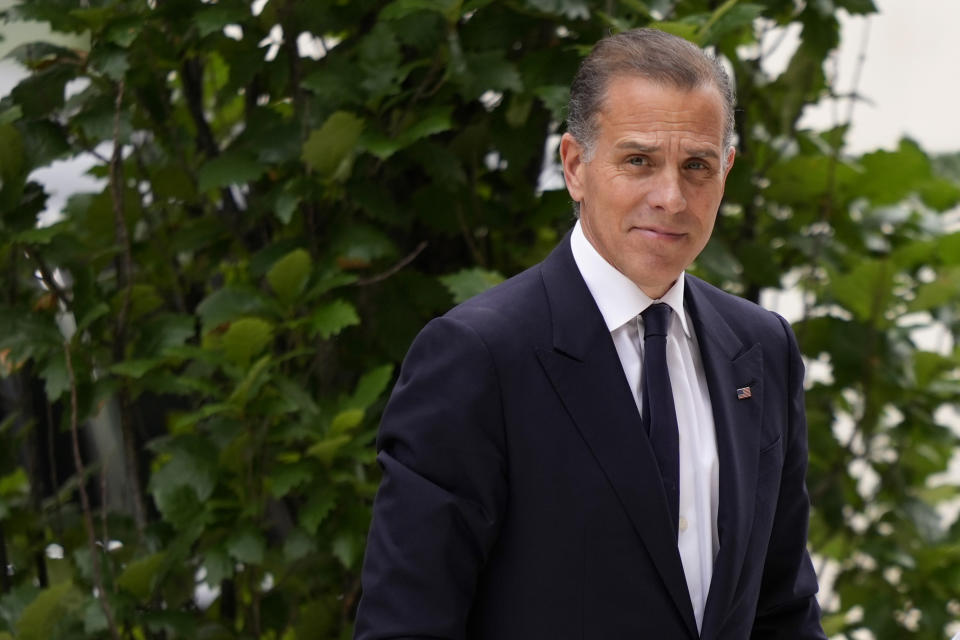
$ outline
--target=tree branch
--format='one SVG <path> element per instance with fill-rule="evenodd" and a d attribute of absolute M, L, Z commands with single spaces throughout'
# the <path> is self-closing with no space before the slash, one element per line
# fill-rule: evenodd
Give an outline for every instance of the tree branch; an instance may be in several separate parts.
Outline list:
<path fill-rule="evenodd" d="M 384 272 L 355 282 L 356 286 L 367 286 L 385 280 L 398 272 L 413 261 L 428 245 L 428 241 L 421 241 L 413 251 Z"/>
<path fill-rule="evenodd" d="M 122 80 L 118 85 L 114 116 L 113 149 L 109 167 L 109 183 L 113 204 L 115 240 L 122 252 L 116 259 L 117 284 L 123 295 L 121 306 L 116 318 L 113 357 L 115 362 L 122 362 L 126 357 L 128 318 L 131 305 L 133 286 L 133 262 L 131 241 L 125 217 L 123 147 L 120 138 L 120 123 L 125 85 Z M 139 476 L 138 454 L 129 418 L 129 404 L 125 387 L 120 387 L 118 398 L 121 415 L 121 427 L 125 448 L 125 466 L 128 485 L 132 492 L 134 508 L 134 520 L 141 543 L 145 540 L 146 522 L 146 508 Z"/>
<path fill-rule="evenodd" d="M 189 111 L 197 130 L 197 148 L 211 159 L 220 155 L 219 147 L 204 114 L 203 99 L 203 66 L 197 58 L 190 58 L 182 64 L 182 81 L 184 97 Z M 229 188 L 221 188 L 221 195 L 224 211 L 234 216 L 238 214 L 240 210 Z"/>
<path fill-rule="evenodd" d="M 64 306 L 66 310 L 72 309 L 72 300 L 56 281 L 52 271 L 37 251 L 32 247 L 28 245 L 23 245 L 23 249 L 29 259 L 36 263 L 38 271 L 40 272 L 42 281 Z"/>
<path fill-rule="evenodd" d="M 96 595 L 102 607 L 113 640 L 121 640 L 115 617 L 104 586 L 100 557 L 100 552 L 97 547 L 91 507 L 84 480 L 86 473 L 80 450 L 79 437 L 77 383 L 72 361 L 72 355 L 69 341 L 65 341 L 63 346 L 66 366 L 70 387 L 70 424 L 74 462 L 78 479 L 78 490 L 80 495 L 84 526 L 87 537 L 92 566 L 94 585 L 97 591 Z"/>

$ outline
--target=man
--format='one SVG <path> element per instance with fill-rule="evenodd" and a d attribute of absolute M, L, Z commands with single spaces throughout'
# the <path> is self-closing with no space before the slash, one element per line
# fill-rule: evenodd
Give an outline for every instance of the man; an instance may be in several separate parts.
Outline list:
<path fill-rule="evenodd" d="M 782 318 L 683 273 L 708 241 L 734 157 L 730 82 L 720 65 L 687 41 L 653 30 L 634 30 L 600 41 L 572 84 L 568 125 L 560 147 L 567 187 L 579 210 L 579 223 L 544 262 L 429 323 L 413 343 L 383 418 L 378 444 L 383 475 L 368 543 L 355 638 L 550 640 L 825 638 L 819 622 L 816 579 L 805 547 L 808 513 L 802 362 L 792 332 Z"/>

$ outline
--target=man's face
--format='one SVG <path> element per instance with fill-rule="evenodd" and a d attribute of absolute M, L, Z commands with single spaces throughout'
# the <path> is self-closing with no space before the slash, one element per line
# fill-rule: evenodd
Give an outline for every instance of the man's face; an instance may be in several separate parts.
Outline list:
<path fill-rule="evenodd" d="M 563 136 L 560 149 L 568 192 L 580 205 L 580 220 L 585 236 L 602 256 L 655 300 L 664 294 L 706 245 L 711 233 L 735 152 L 723 149 L 724 121 L 723 102 L 716 88 L 705 87 L 687 91 L 652 82 L 639 76 L 621 75 L 611 78 L 602 108 L 596 117 L 597 133 L 592 157 L 587 161 L 585 150 L 569 133 Z"/>

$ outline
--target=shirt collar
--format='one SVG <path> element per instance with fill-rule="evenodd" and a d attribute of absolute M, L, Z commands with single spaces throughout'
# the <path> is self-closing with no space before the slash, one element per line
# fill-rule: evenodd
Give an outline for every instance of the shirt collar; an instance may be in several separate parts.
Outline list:
<path fill-rule="evenodd" d="M 607 329 L 611 332 L 634 319 L 651 304 L 656 303 L 625 275 L 616 269 L 601 256 L 585 236 L 578 219 L 571 234 L 571 248 L 575 262 L 604 319 Z M 672 308 L 680 322 L 686 337 L 691 337 L 683 304 L 685 280 L 683 271 L 674 284 L 659 300 Z"/>

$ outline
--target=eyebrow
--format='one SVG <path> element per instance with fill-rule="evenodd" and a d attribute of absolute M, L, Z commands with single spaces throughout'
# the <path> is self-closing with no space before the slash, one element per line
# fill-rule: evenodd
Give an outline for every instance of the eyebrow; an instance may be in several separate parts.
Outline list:
<path fill-rule="evenodd" d="M 656 153 L 663 149 L 657 145 L 650 145 L 628 140 L 616 144 L 615 148 L 637 151 L 643 153 Z M 705 158 L 720 159 L 719 155 L 713 148 L 693 148 L 683 150 L 688 156 L 696 158 Z"/>

